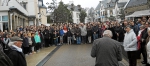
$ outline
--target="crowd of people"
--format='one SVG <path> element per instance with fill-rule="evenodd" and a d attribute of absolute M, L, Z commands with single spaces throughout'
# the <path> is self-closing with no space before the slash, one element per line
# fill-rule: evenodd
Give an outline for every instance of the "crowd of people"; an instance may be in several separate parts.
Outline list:
<path fill-rule="evenodd" d="M 81 23 L 77 24 L 71 23 L 56 23 L 49 26 L 42 25 L 40 26 L 27 26 L 25 27 L 19 26 L 14 30 L 6 31 L 8 30 L 2 31 L 4 32 L 0 31 L 0 36 L 2 44 L 3 42 L 2 46 L 6 54 L 9 54 L 9 52 L 7 52 L 7 48 L 12 45 L 12 41 L 11 38 L 14 37 L 18 37 L 22 39 L 22 46 L 19 47 L 23 49 L 20 51 L 19 49 L 19 52 L 23 52 L 25 55 L 26 56 L 39 52 L 43 47 L 57 46 L 67 44 L 65 45 L 78 44 L 76 45 L 85 44 L 92 44 L 95 39 L 102 38 L 103 36 L 103 32 L 106 30 L 110 30 L 112 33 L 112 39 L 116 40 L 120 42 L 123 42 L 124 47 L 127 52 L 128 56 L 131 56 L 135 55 L 134 57 L 136 57 L 134 60 L 132 56 L 130 60 L 129 58 L 129 61 L 131 61 L 130 66 L 136 66 L 135 61 L 136 63 L 136 59 L 140 59 L 140 56 L 142 52 L 144 62 L 143 60 L 142 64 L 148 64 L 148 62 L 150 62 L 149 58 L 150 54 L 149 49 L 148 50 L 150 44 L 149 40 L 150 32 L 150 17 L 147 21 L 146 18 L 139 18 L 137 22 L 124 20 L 123 22 L 111 21 L 113 22 L 97 22 Z M 135 48 L 134 52 L 129 52 L 133 50 L 128 50 L 125 48 L 132 48 L 132 44 L 137 44 L 133 46 L 138 49 L 136 50 Z M 129 32 L 134 32 L 134 34 L 132 34 L 128 36 L 127 34 L 131 33 Z M 17 46 L 19 42 L 13 42 L 13 44 L 17 44 Z M 133 30 L 131 31 L 129 30 L 130 27 Z M 127 43 L 131 44 L 129 45 L 131 46 L 127 46 Z M 131 38 L 129 39 L 128 37 L 130 36 Z M 135 40 L 133 43 L 132 41 L 135 39 Z M 134 53 L 136 52 L 136 54 Z M 135 34 L 135 37 L 134 35 Z M 7 45 L 9 46 L 6 46 Z"/>

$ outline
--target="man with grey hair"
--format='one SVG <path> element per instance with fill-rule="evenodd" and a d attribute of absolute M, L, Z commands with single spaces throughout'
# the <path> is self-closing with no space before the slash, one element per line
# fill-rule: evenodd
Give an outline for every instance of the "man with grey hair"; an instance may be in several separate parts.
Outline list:
<path fill-rule="evenodd" d="M 23 39 L 20 38 L 16 36 L 13 37 L 9 39 L 12 41 L 9 43 L 10 48 L 8 52 L 8 56 L 11 60 L 12 61 L 14 66 L 27 66 L 26 60 L 24 55 L 22 51 L 22 47 L 21 49 Z"/>
<path fill-rule="evenodd" d="M 111 39 L 112 35 L 112 32 L 109 30 L 105 30 L 103 34 L 103 38 L 96 39 L 93 43 L 93 46 L 91 51 L 91 55 L 92 57 L 96 57 L 96 62 L 95 66 L 119 66 L 118 60 L 119 61 L 123 60 L 122 59 L 122 56 L 121 45 L 118 41 Z"/>
<path fill-rule="evenodd" d="M 127 25 L 125 28 L 126 33 L 125 34 L 123 45 L 124 46 L 124 50 L 128 52 L 127 53 L 129 61 L 129 66 L 136 66 L 137 56 L 137 39 L 136 35 L 133 30 L 133 28 L 132 30 L 130 25 Z"/>

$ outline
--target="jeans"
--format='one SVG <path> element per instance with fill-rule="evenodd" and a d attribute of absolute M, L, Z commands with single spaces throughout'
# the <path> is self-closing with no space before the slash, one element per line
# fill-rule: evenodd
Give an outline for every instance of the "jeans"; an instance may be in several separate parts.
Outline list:
<path fill-rule="evenodd" d="M 81 44 L 81 37 L 76 37 L 77 43 L 77 44 Z"/>
<path fill-rule="evenodd" d="M 93 40 L 98 39 L 98 34 L 93 34 Z"/>
<path fill-rule="evenodd" d="M 68 44 L 71 44 L 71 38 L 73 37 L 68 37 L 67 41 L 68 39 Z"/>
<path fill-rule="evenodd" d="M 91 43 L 91 36 L 88 36 L 88 42 Z"/>
<path fill-rule="evenodd" d="M 86 42 L 86 38 L 87 40 L 86 36 L 82 36 L 82 43 L 85 44 Z"/>
<path fill-rule="evenodd" d="M 55 46 L 57 46 L 58 42 L 58 38 L 55 38 L 54 41 Z"/>

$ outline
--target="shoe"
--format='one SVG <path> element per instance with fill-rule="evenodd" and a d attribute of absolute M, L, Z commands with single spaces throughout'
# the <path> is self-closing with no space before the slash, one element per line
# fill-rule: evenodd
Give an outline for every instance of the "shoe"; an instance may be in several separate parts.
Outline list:
<path fill-rule="evenodd" d="M 140 63 L 144 64 L 148 64 L 146 62 L 143 61 Z"/>

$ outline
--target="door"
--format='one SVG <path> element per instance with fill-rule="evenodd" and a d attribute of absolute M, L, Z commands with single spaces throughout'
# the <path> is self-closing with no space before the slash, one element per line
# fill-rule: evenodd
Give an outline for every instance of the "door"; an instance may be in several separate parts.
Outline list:
<path fill-rule="evenodd" d="M 3 25 L 3 31 L 6 30 L 8 31 L 8 22 L 4 22 Z"/>

